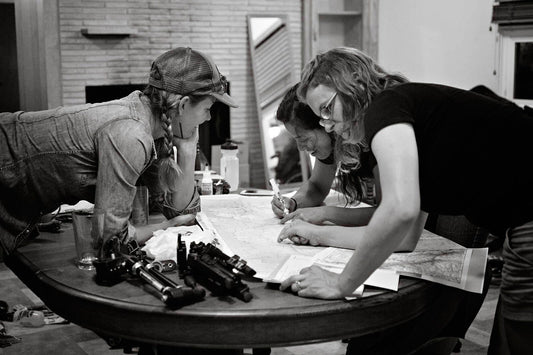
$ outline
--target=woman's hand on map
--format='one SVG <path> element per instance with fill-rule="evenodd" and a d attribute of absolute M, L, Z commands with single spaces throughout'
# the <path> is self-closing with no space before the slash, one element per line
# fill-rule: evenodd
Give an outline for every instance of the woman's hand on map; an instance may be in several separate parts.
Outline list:
<path fill-rule="evenodd" d="M 319 234 L 317 231 L 317 226 L 313 224 L 300 220 L 295 220 L 290 223 L 286 224 L 280 233 L 278 237 L 278 242 L 281 242 L 287 239 L 291 240 L 294 244 L 308 244 L 314 246 L 320 245 Z"/>
<path fill-rule="evenodd" d="M 326 223 L 326 209 L 325 211 L 326 206 L 322 206 L 320 207 L 316 207 L 300 208 L 290 213 L 286 216 L 281 219 L 279 223 L 285 223 L 291 220 L 298 219 L 314 224 L 319 225 Z"/>
<path fill-rule="evenodd" d="M 153 237 L 153 232 L 159 230 L 164 230 L 170 227 L 180 226 L 187 225 L 193 225 L 196 220 L 196 214 L 189 214 L 185 215 L 181 215 L 164 221 L 160 223 L 144 225 L 145 226 L 135 226 L 135 238 L 138 243 L 142 245 L 149 239 Z"/>
<path fill-rule="evenodd" d="M 328 271 L 316 265 L 302 269 L 298 275 L 294 275 L 288 278 L 281 283 L 280 288 L 281 291 L 288 289 L 302 297 L 326 299 L 338 299 L 343 298 L 342 294 L 338 286 L 339 284 L 339 274 Z"/>
<path fill-rule="evenodd" d="M 187 226 L 195 224 L 196 218 L 196 214 L 185 214 L 187 215 L 183 215 L 177 216 L 168 220 L 169 227 L 170 226 L 180 226 L 185 225 Z"/>
<path fill-rule="evenodd" d="M 271 204 L 272 210 L 277 217 L 279 218 L 283 218 L 284 216 L 284 207 L 279 199 L 275 196 L 272 199 Z M 296 206 L 294 200 L 288 197 L 282 196 L 282 199 L 289 212 L 293 212 L 295 210 Z"/>

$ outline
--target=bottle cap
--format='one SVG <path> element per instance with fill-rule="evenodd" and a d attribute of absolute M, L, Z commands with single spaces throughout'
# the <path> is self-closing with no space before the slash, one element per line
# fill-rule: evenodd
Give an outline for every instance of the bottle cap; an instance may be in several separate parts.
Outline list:
<path fill-rule="evenodd" d="M 238 149 L 238 145 L 228 140 L 228 141 L 221 145 L 221 149 L 228 150 L 234 150 Z"/>

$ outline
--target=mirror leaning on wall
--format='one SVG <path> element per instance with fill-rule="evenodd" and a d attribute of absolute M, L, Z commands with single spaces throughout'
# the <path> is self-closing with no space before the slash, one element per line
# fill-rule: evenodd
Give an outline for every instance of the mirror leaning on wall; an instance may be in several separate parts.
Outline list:
<path fill-rule="evenodd" d="M 276 111 L 285 93 L 297 80 L 294 70 L 289 30 L 287 24 L 287 19 L 285 15 L 248 15 L 249 42 L 255 91 L 261 138 L 265 178 L 265 187 L 269 186 L 269 179 L 274 178 L 280 185 L 297 184 L 306 180 L 309 174 L 309 159 L 306 153 L 298 151 L 296 142 L 286 129 L 282 123 L 276 120 Z"/>

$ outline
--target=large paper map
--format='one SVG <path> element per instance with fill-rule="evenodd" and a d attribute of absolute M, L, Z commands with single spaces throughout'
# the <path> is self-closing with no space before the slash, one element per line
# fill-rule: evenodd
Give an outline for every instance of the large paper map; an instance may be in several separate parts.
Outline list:
<path fill-rule="evenodd" d="M 231 251 L 247 261 L 250 266 L 256 270 L 258 278 L 277 279 L 287 277 L 283 273 L 273 277 L 277 269 L 293 273 L 304 265 L 307 258 L 309 265 L 314 263 L 326 267 L 330 270 L 340 272 L 351 256 L 353 251 L 344 249 L 295 245 L 289 242 L 279 244 L 276 239 L 283 227 L 272 213 L 270 202 L 272 197 L 260 197 L 233 195 L 218 195 L 214 196 L 202 196 L 202 210 L 197 219 L 204 229 L 211 230 L 226 242 Z M 408 253 L 393 253 L 382 266 L 380 270 L 392 270 L 398 274 L 424 279 L 475 292 L 481 292 L 487 253 L 487 249 L 468 249 L 425 230 L 414 252 Z M 298 265 L 283 265 L 283 263 L 298 261 Z"/>
<path fill-rule="evenodd" d="M 484 248 L 475 249 L 465 248 L 451 241 L 428 232 L 424 231 L 415 250 L 409 253 L 394 253 L 381 265 L 380 270 L 392 270 L 401 275 L 419 278 L 478 293 L 482 291 L 485 266 L 488 250 Z M 314 263 L 333 270 L 342 270 L 352 255 L 352 251 L 336 248 L 328 248 L 315 256 Z"/>
<path fill-rule="evenodd" d="M 256 270 L 258 278 L 265 278 L 272 273 L 274 267 L 282 263 L 291 255 L 313 256 L 324 249 L 323 247 L 297 246 L 291 243 L 278 243 L 277 238 L 284 226 L 279 223 L 279 219 L 272 212 L 270 202 L 272 197 L 262 197 L 231 195 L 217 195 L 202 197 L 202 210 L 197 219 L 202 226 L 208 229 L 214 228 L 219 235 L 227 244 L 232 251 L 248 262 L 249 266 Z"/>

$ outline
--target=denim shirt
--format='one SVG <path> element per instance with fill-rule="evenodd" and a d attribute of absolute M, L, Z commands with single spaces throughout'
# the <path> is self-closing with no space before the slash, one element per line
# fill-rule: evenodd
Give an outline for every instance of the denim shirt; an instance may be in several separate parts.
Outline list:
<path fill-rule="evenodd" d="M 95 208 L 106 212 L 104 240 L 115 234 L 123 235 L 128 229 L 128 223 L 136 190 L 135 184 L 143 173 L 152 198 L 160 203 L 161 209 L 168 219 L 181 214 L 197 212 L 199 208 L 199 197 L 196 191 L 191 191 L 191 201 L 185 210 L 179 211 L 173 209 L 169 198 L 163 200 L 157 177 L 157 153 L 150 123 L 152 114 L 149 106 L 140 100 L 141 92 L 136 91 L 122 99 L 101 103 L 57 108 L 46 111 L 5 113 L 0 113 L 0 244 L 8 254 L 17 247 L 29 234 L 41 215 L 54 211 L 62 204 L 74 204 L 80 200 L 94 202 Z"/>

